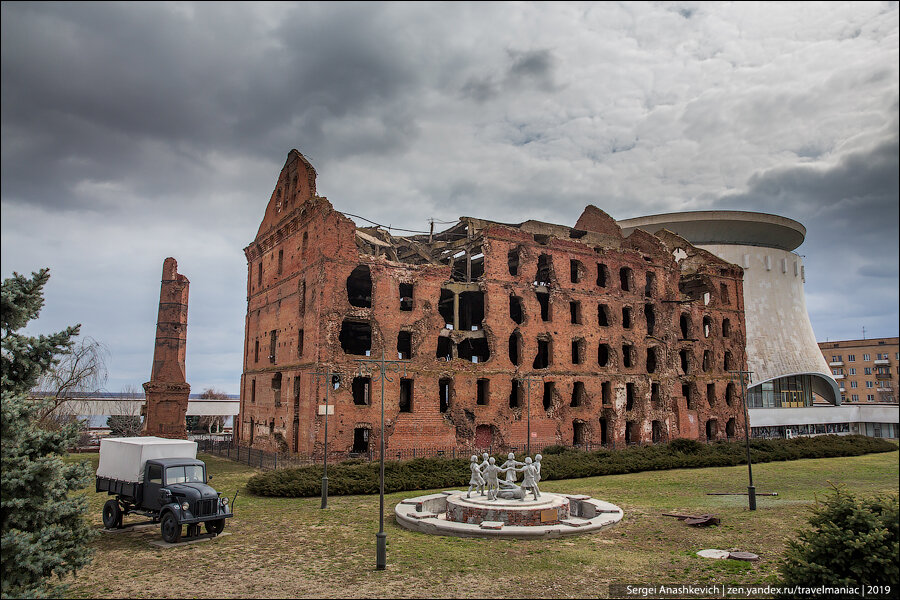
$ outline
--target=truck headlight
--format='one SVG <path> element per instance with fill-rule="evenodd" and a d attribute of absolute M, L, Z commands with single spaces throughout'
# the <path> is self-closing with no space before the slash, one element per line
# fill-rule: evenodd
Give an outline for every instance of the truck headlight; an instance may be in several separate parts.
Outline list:
<path fill-rule="evenodd" d="M 183 502 L 181 505 L 182 510 L 187 511 L 189 510 L 190 506 L 191 505 L 187 502 Z"/>
<path fill-rule="evenodd" d="M 222 503 L 225 507 L 226 506 L 229 504 L 229 500 L 227 497 L 223 497 L 225 498 L 222 498 Z"/>

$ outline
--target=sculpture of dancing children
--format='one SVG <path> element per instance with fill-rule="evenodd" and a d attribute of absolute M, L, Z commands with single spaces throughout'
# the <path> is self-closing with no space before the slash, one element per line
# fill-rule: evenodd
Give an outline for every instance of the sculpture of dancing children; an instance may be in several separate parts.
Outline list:
<path fill-rule="evenodd" d="M 496 460 L 493 456 L 489 458 L 489 463 L 484 471 L 484 479 L 486 483 L 487 493 L 487 500 L 496 500 L 499 492 L 500 485 L 498 476 L 502 469 L 496 465 Z"/>
<path fill-rule="evenodd" d="M 505 481 L 511 483 L 515 483 L 517 479 L 515 469 L 524 465 L 524 463 L 515 460 L 514 453 L 508 453 L 508 460 L 501 465 L 501 469 L 505 469 Z"/>
<path fill-rule="evenodd" d="M 483 459 L 479 467 L 481 472 L 483 475 L 485 471 L 489 464 L 489 454 L 486 452 L 482 454 Z M 480 495 L 485 495 L 484 489 Z"/>
<path fill-rule="evenodd" d="M 470 469 L 471 473 L 469 489 L 466 496 L 468 499 L 474 486 L 477 492 L 484 494 L 485 481 L 482 475 L 481 470 L 477 461 L 478 459 L 477 455 L 472 455 L 470 462 Z"/>
<path fill-rule="evenodd" d="M 542 458 L 541 454 L 536 454 L 534 462 L 534 465 L 536 473 L 536 482 L 541 482 L 541 462 Z"/>
<path fill-rule="evenodd" d="M 530 489 L 534 495 L 534 500 L 539 500 L 540 495 L 536 479 L 536 470 L 530 457 L 526 457 L 524 466 L 515 470 L 523 472 L 523 479 L 522 488 Z M 522 499 L 524 502 L 524 497 Z"/>

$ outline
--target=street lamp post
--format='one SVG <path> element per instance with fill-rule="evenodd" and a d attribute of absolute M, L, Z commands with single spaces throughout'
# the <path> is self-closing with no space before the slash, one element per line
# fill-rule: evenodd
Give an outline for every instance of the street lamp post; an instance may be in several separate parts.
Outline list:
<path fill-rule="evenodd" d="M 749 436 L 750 428 L 748 410 L 746 402 L 745 381 L 745 376 L 747 376 L 749 382 L 752 375 L 751 371 L 738 370 L 736 371 L 729 371 L 733 379 L 739 378 L 741 387 L 741 399 L 743 407 L 745 426 L 745 439 L 749 480 L 748 491 L 749 510 L 756 511 L 756 491 L 753 482 Z"/>
<path fill-rule="evenodd" d="M 321 495 L 321 509 L 327 508 L 328 485 L 327 469 L 328 461 L 328 401 L 330 388 L 333 384 L 333 376 L 339 376 L 339 373 L 330 372 L 327 368 L 323 371 L 302 372 L 305 374 L 316 376 L 316 385 L 318 385 L 319 377 L 323 376 L 326 382 L 325 393 L 324 424 L 324 448 L 323 473 Z"/>
<path fill-rule="evenodd" d="M 376 569 L 383 571 L 386 567 L 386 534 L 384 530 L 384 451 L 385 444 L 384 437 L 384 380 L 393 381 L 393 379 L 387 376 L 388 371 L 401 372 L 400 365 L 406 365 L 404 360 L 386 360 L 384 356 L 384 349 L 382 348 L 381 359 L 359 359 L 355 361 L 358 365 L 359 374 L 363 375 L 363 366 L 368 365 L 378 368 L 381 381 L 381 421 L 380 444 L 380 460 L 379 523 L 379 531 L 376 535 Z M 401 369 L 405 374 L 405 366 Z"/>

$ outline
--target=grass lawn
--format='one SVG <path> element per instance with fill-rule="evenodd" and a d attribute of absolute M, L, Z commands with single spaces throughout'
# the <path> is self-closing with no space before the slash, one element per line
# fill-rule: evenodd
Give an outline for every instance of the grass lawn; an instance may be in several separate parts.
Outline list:
<path fill-rule="evenodd" d="M 747 496 L 707 496 L 706 492 L 747 491 L 747 466 L 650 472 L 541 483 L 542 491 L 586 494 L 618 504 L 626 513 L 621 523 L 597 534 L 542 541 L 475 539 L 433 536 L 407 531 L 394 524 L 393 507 L 399 500 L 427 492 L 390 493 L 385 499 L 385 529 L 387 533 L 387 570 L 375 571 L 375 534 L 378 530 L 378 496 L 331 497 L 327 510 L 320 510 L 320 498 L 286 499 L 252 497 L 242 492 L 247 480 L 256 470 L 214 457 L 204 455 L 216 489 L 231 496 L 240 489 L 234 517 L 226 526 L 227 537 L 163 550 L 149 544 L 160 539 L 159 527 L 114 534 L 101 533 L 94 542 L 96 553 L 92 564 L 68 580 L 74 597 L 388 597 L 607 597 L 609 583 L 734 583 L 767 583 L 774 579 L 786 539 L 805 524 L 810 504 L 830 490 L 830 481 L 866 495 L 898 490 L 898 452 L 846 458 L 816 459 L 760 464 L 752 468 L 758 492 L 778 492 L 778 497 L 758 497 L 758 511 L 747 511 Z M 759 563 L 702 559 L 693 554 L 705 548 L 738 549 L 761 555 Z M 713 513 L 722 519 L 721 526 L 697 529 L 660 514 L 665 512 Z M 92 487 L 85 492 L 90 499 L 92 524 L 102 530 L 100 514 L 107 495 L 94 493 Z M 91 461 L 96 469 L 97 455 L 71 458 Z M 126 523 L 145 519 L 131 516 Z"/>

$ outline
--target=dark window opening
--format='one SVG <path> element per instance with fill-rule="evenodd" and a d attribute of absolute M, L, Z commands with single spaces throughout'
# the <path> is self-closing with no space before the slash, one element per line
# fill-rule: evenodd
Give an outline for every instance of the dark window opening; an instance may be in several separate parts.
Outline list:
<path fill-rule="evenodd" d="M 727 438 L 732 439 L 736 436 L 736 431 L 735 418 L 729 418 L 726 423 L 726 427 L 725 429 Z"/>
<path fill-rule="evenodd" d="M 464 331 L 477 330 L 481 329 L 484 316 L 484 292 L 464 292 L 459 295 L 459 330 Z"/>
<path fill-rule="evenodd" d="M 584 352 L 584 340 L 579 338 L 572 340 L 571 346 L 572 356 L 572 364 L 575 365 L 582 364 L 583 360 Z"/>
<path fill-rule="evenodd" d="M 730 337 L 731 329 L 730 319 L 724 318 L 722 324 L 722 337 Z"/>
<path fill-rule="evenodd" d="M 474 339 L 466 339 L 459 343 L 457 347 L 457 353 L 458 357 L 469 361 L 473 363 L 482 363 L 487 361 L 490 357 L 490 349 L 486 338 L 476 338 Z"/>
<path fill-rule="evenodd" d="M 543 389 L 543 398 L 542 400 L 544 410 L 550 410 L 553 405 L 555 385 L 555 382 L 544 382 Z"/>
<path fill-rule="evenodd" d="M 577 301 L 570 301 L 570 317 L 571 323 L 576 324 L 581 324 L 582 320 L 581 311 L 581 302 Z"/>
<path fill-rule="evenodd" d="M 711 326 L 712 322 L 710 316 L 704 316 L 702 322 L 702 326 L 704 338 L 708 338 L 711 333 Z"/>
<path fill-rule="evenodd" d="M 708 383 L 707 386 L 707 391 L 706 395 L 708 404 L 712 408 L 715 404 L 715 394 L 716 392 L 715 387 L 716 387 L 714 383 Z"/>
<path fill-rule="evenodd" d="M 647 272 L 646 275 L 644 294 L 647 297 L 653 297 L 656 293 L 656 277 L 655 273 L 651 272 Z"/>
<path fill-rule="evenodd" d="M 635 384 L 631 382 L 626 383 L 626 411 L 630 411 L 634 409 L 635 395 Z"/>
<path fill-rule="evenodd" d="M 601 386 L 602 402 L 603 405 L 612 405 L 612 385 L 610 381 L 604 381 Z"/>
<path fill-rule="evenodd" d="M 256 399 L 256 380 L 254 379 L 252 380 L 251 381 L 251 403 L 255 403 Z"/>
<path fill-rule="evenodd" d="M 651 404 L 654 408 L 658 408 L 661 399 L 660 392 L 660 384 L 654 381 L 651 385 L 651 396 L 650 398 Z"/>
<path fill-rule="evenodd" d="M 281 407 L 281 397 L 282 377 L 282 373 L 275 373 L 272 378 L 271 383 L 271 388 L 273 392 L 274 398 L 274 402 L 276 407 Z"/>
<path fill-rule="evenodd" d="M 732 406 L 734 401 L 735 387 L 733 383 L 728 383 L 726 387 L 725 399 L 728 406 Z"/>
<path fill-rule="evenodd" d="M 511 389 L 509 399 L 509 408 L 519 408 L 521 401 L 521 384 L 518 380 L 514 379 L 511 382 Z"/>
<path fill-rule="evenodd" d="M 550 235 L 544 234 L 533 234 L 533 237 L 536 242 L 541 245 L 548 245 L 550 240 Z"/>
<path fill-rule="evenodd" d="M 570 407 L 578 407 L 583 405 L 586 396 L 586 393 L 584 383 L 580 381 L 576 381 L 573 385 L 572 395 L 570 403 Z"/>
<path fill-rule="evenodd" d="M 632 308 L 627 306 L 622 308 L 622 327 L 625 329 L 630 329 L 632 326 Z"/>
<path fill-rule="evenodd" d="M 723 360 L 724 369 L 726 372 L 730 371 L 734 369 L 733 359 L 730 351 L 725 351 L 724 356 L 724 362 Z"/>
<path fill-rule="evenodd" d="M 469 262 L 469 274 L 468 281 L 472 281 L 477 280 L 483 277 L 485 265 L 484 259 L 484 255 L 479 248 L 477 251 L 476 249 L 477 254 L 472 257 Z"/>
<path fill-rule="evenodd" d="M 254 361 L 257 362 L 259 361 L 259 340 L 257 339 L 255 340 L 254 357 Z"/>
<path fill-rule="evenodd" d="M 279 249 L 277 263 L 277 275 L 281 275 L 283 271 L 283 249 Z"/>
<path fill-rule="evenodd" d="M 609 443 L 608 430 L 608 423 L 607 418 L 603 417 L 599 417 L 600 429 L 600 444 L 605 445 Z"/>
<path fill-rule="evenodd" d="M 626 422 L 625 433 L 625 443 L 629 445 L 637 443 L 638 439 L 637 422 L 630 421 Z"/>
<path fill-rule="evenodd" d="M 443 378 L 439 380 L 439 409 L 441 413 L 446 413 L 449 409 L 453 380 L 449 378 Z"/>
<path fill-rule="evenodd" d="M 299 328 L 298 333 L 298 356 L 302 356 L 304 352 L 304 330 Z"/>
<path fill-rule="evenodd" d="M 706 422 L 706 440 L 714 440 L 717 438 L 718 430 L 718 425 L 716 419 L 711 419 Z"/>
<path fill-rule="evenodd" d="M 397 346 L 398 359 L 407 360 L 411 358 L 412 350 L 412 332 L 401 331 L 398 333 Z"/>
<path fill-rule="evenodd" d="M 546 254 L 541 254 L 538 258 L 537 264 L 536 283 L 539 285 L 549 285 L 551 280 L 552 270 L 552 264 L 551 257 Z"/>
<path fill-rule="evenodd" d="M 399 283 L 400 309 L 402 311 L 412 311 L 414 303 L 413 298 L 414 287 L 413 284 L 403 283 Z"/>
<path fill-rule="evenodd" d="M 371 379 L 372 378 L 359 376 L 354 378 L 351 385 L 353 400 L 355 405 L 370 405 Z"/>
<path fill-rule="evenodd" d="M 293 410 L 295 421 L 299 419 L 300 401 L 300 376 L 296 375 L 293 380 Z"/>
<path fill-rule="evenodd" d="M 533 362 L 533 368 L 538 369 L 548 368 L 551 363 L 551 341 L 548 339 L 544 339 L 538 338 L 537 343 L 538 348 L 536 356 Z"/>
<path fill-rule="evenodd" d="M 354 439 L 352 452 L 357 453 L 367 453 L 369 449 L 370 428 L 358 427 L 354 429 Z"/>
<path fill-rule="evenodd" d="M 687 408 L 690 410 L 694 410 L 694 400 L 690 384 L 682 384 L 682 394 L 686 399 Z"/>
<path fill-rule="evenodd" d="M 682 313 L 679 322 L 682 339 L 690 339 L 691 335 L 691 327 L 690 318 L 687 313 Z"/>
<path fill-rule="evenodd" d="M 400 381 L 399 408 L 400 412 L 409 413 L 413 411 L 413 379 L 401 378 Z"/>
<path fill-rule="evenodd" d="M 623 367 L 628 368 L 633 367 L 634 359 L 633 361 L 634 347 L 629 344 L 623 344 L 622 349 L 622 359 Z"/>
<path fill-rule="evenodd" d="M 536 292 L 536 296 L 538 301 L 540 305 L 541 313 L 541 319 L 546 322 L 551 320 L 549 305 L 549 293 L 545 292 Z"/>
<path fill-rule="evenodd" d="M 518 366 L 521 360 L 521 336 L 519 332 L 515 332 L 509 336 L 509 357 L 512 364 Z"/>
<path fill-rule="evenodd" d="M 652 437 L 652 442 L 655 444 L 659 443 L 663 440 L 664 436 L 664 432 L 662 423 L 655 419 L 652 423 L 652 427 L 651 431 Z"/>
<path fill-rule="evenodd" d="M 726 305 L 730 304 L 730 300 L 728 288 L 726 284 L 722 283 L 720 285 L 720 297 L 722 305 Z"/>
<path fill-rule="evenodd" d="M 305 315 L 306 303 L 306 285 L 305 281 L 298 282 L 298 315 Z"/>
<path fill-rule="evenodd" d="M 514 276 L 518 276 L 519 270 L 520 258 L 520 254 L 518 249 L 508 251 L 508 270 L 510 275 Z"/>
<path fill-rule="evenodd" d="M 658 350 L 655 346 L 647 349 L 646 360 L 646 369 L 647 373 L 655 373 L 657 366 L 657 356 Z"/>
<path fill-rule="evenodd" d="M 277 334 L 277 330 L 272 330 L 270 333 L 270 344 L 269 359 L 270 363 L 276 363 Z"/>
<path fill-rule="evenodd" d="M 602 263 L 597 263 L 597 274 L 596 285 L 599 287 L 607 287 L 608 283 L 609 275 L 609 271 L 606 265 Z"/>
<path fill-rule="evenodd" d="M 360 265 L 353 270 L 347 280 L 347 290 L 349 303 L 355 307 L 370 308 L 372 301 L 372 281 L 369 267 L 365 265 Z"/>
<path fill-rule="evenodd" d="M 587 230 L 581 230 L 572 228 L 569 232 L 569 237 L 573 239 L 579 239 L 587 235 Z"/>
<path fill-rule="evenodd" d="M 477 380 L 477 390 L 476 405 L 488 405 L 489 401 L 489 379 L 483 378 Z"/>
<path fill-rule="evenodd" d="M 339 340 L 342 348 L 345 353 L 350 354 L 367 356 L 371 350 L 372 342 L 372 332 L 370 323 L 346 320 L 342 324 Z"/>
<path fill-rule="evenodd" d="M 517 296 L 511 295 L 509 299 L 509 304 L 510 318 L 519 325 L 524 321 L 524 316 L 522 298 Z"/>
<path fill-rule="evenodd" d="M 438 338 L 436 356 L 437 359 L 449 361 L 452 360 L 452 353 L 453 343 L 449 337 L 440 336 Z"/>
<path fill-rule="evenodd" d="M 687 374 L 689 371 L 689 366 L 688 351 L 685 349 L 679 350 L 680 366 L 682 373 Z"/>
<path fill-rule="evenodd" d="M 584 423 L 580 421 L 573 421 L 573 446 L 582 446 L 584 443 Z"/>
<path fill-rule="evenodd" d="M 610 321 L 609 318 L 609 307 L 605 304 L 598 304 L 598 326 L 609 326 Z"/>
<path fill-rule="evenodd" d="M 584 271 L 583 264 L 579 261 L 571 258 L 570 263 L 570 279 L 572 283 L 579 283 L 582 279 Z"/>
<path fill-rule="evenodd" d="M 598 362 L 599 366 L 604 367 L 608 366 L 610 357 L 609 345 L 605 343 L 601 343 L 598 347 Z"/>
<path fill-rule="evenodd" d="M 619 272 L 620 274 L 620 286 L 623 291 L 631 291 L 633 287 L 632 283 L 632 279 L 633 275 L 631 269 L 627 267 L 622 267 Z"/>
<path fill-rule="evenodd" d="M 644 304 L 644 314 L 646 323 L 647 335 L 654 335 L 656 317 L 655 312 L 653 305 L 649 304 Z"/>
<path fill-rule="evenodd" d="M 261 258 L 259 264 L 258 262 L 257 284 L 258 286 L 262 286 L 263 274 L 263 267 L 262 260 Z"/>
<path fill-rule="evenodd" d="M 438 311 L 442 318 L 444 319 L 445 325 L 453 326 L 455 320 L 454 315 L 454 294 L 449 290 L 445 289 L 441 289 L 438 305 Z"/>
<path fill-rule="evenodd" d="M 710 368 L 711 355 L 709 350 L 704 350 L 702 362 L 702 368 L 701 366 L 703 372 L 708 372 Z"/>

